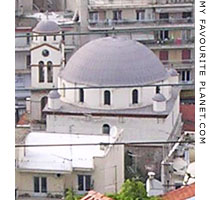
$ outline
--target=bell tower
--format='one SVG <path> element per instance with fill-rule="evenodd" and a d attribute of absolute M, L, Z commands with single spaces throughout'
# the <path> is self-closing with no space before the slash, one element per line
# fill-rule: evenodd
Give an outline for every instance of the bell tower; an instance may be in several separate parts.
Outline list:
<path fill-rule="evenodd" d="M 48 20 L 43 20 L 39 22 L 33 30 L 32 42 L 30 50 L 31 54 L 31 88 L 32 86 L 31 95 L 31 118 L 32 122 L 45 122 L 45 117 L 42 111 L 45 106 L 47 102 L 47 97 L 49 90 L 46 88 L 52 88 L 57 87 L 57 76 L 60 71 L 64 66 L 64 45 L 62 41 L 62 38 L 60 34 L 61 30 L 57 24 L 53 21 Z"/>

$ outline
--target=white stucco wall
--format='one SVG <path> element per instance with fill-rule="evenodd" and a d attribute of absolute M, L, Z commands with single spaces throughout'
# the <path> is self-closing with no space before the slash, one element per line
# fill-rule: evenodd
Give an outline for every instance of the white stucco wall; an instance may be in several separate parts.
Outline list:
<path fill-rule="evenodd" d="M 173 109 L 170 113 L 167 118 L 163 119 L 159 118 L 145 118 L 123 117 L 108 117 L 104 116 L 102 117 L 82 116 L 57 115 L 47 115 L 47 131 L 50 132 L 72 133 L 79 134 L 102 134 L 102 128 L 103 124 L 108 124 L 112 127 L 113 125 L 120 129 L 124 130 L 123 136 L 124 140 L 134 140 L 137 138 L 142 141 L 155 140 L 167 140 L 174 126 L 179 113 L 179 98 L 177 98 L 176 102 Z"/>
<path fill-rule="evenodd" d="M 150 105 L 153 103 L 152 99 L 154 96 L 156 92 L 156 88 L 154 87 L 141 87 L 139 88 L 124 88 L 92 89 L 84 89 L 84 103 L 79 103 L 79 90 L 69 89 L 65 90 L 65 98 L 63 95 L 63 91 L 59 91 L 61 95 L 61 100 L 64 102 L 78 105 L 79 106 L 87 107 L 91 108 L 108 109 L 117 109 L 134 108 L 142 106 Z M 76 87 L 80 87 L 82 88 L 87 86 L 83 85 L 78 85 L 70 83 L 60 78 L 59 77 L 58 86 L 59 87 L 63 88 L 64 86 L 72 88 Z M 167 100 L 170 99 L 171 95 L 171 87 L 161 87 L 160 89 L 161 93 L 165 96 Z M 104 91 L 106 90 L 110 91 L 111 95 L 111 105 L 104 105 Z M 138 104 L 132 104 L 132 91 L 135 89 L 139 90 L 138 91 Z M 168 80 L 164 80 L 166 81 L 159 83 L 155 83 L 158 84 L 165 84 L 169 83 Z"/>

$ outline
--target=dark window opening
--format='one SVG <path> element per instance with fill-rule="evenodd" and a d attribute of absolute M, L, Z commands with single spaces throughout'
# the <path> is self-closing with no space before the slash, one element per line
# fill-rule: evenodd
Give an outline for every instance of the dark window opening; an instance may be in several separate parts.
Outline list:
<path fill-rule="evenodd" d="M 34 191 L 35 193 L 39 193 L 40 192 L 39 187 L 40 189 L 39 182 L 39 177 L 34 177 Z"/>
<path fill-rule="evenodd" d="M 91 188 L 91 176 L 89 175 L 78 175 L 78 190 L 81 191 L 89 191 Z"/>
<path fill-rule="evenodd" d="M 79 89 L 79 102 L 84 102 L 84 91 L 81 87 L 81 89 Z"/>
<path fill-rule="evenodd" d="M 160 39 L 162 40 L 169 39 L 169 31 L 167 30 L 163 31 L 160 31 Z"/>
<path fill-rule="evenodd" d="M 27 68 L 29 68 L 31 63 L 31 57 L 32 56 L 28 55 L 26 57 L 26 64 Z"/>
<path fill-rule="evenodd" d="M 47 41 L 47 36 L 45 34 L 44 38 L 44 41 Z"/>
<path fill-rule="evenodd" d="M 136 19 L 139 21 L 143 21 L 145 18 L 145 10 L 137 10 L 136 13 Z"/>
<path fill-rule="evenodd" d="M 65 34 L 63 30 L 62 33 L 62 40 L 65 41 Z"/>
<path fill-rule="evenodd" d="M 102 130 L 103 134 L 110 134 L 110 126 L 108 124 L 104 124 Z"/>
<path fill-rule="evenodd" d="M 53 36 L 54 42 L 56 39 L 56 35 Z"/>
<path fill-rule="evenodd" d="M 52 83 L 53 81 L 53 66 L 51 61 L 48 61 L 47 64 L 47 76 L 48 82 Z"/>
<path fill-rule="evenodd" d="M 135 90 L 133 90 L 132 95 L 132 104 L 138 104 L 138 92 L 135 88 Z"/>
<path fill-rule="evenodd" d="M 30 43 L 30 33 L 27 33 L 27 38 L 26 36 L 27 42 L 28 46 Z"/>
<path fill-rule="evenodd" d="M 44 63 L 45 62 L 41 61 L 39 63 L 39 82 L 44 82 Z"/>
<path fill-rule="evenodd" d="M 41 118 L 44 122 L 46 119 L 46 115 L 43 111 L 44 108 L 47 103 L 48 99 L 46 96 L 42 98 L 41 101 Z"/>
<path fill-rule="evenodd" d="M 41 180 L 41 192 L 43 193 L 47 193 L 47 181 L 46 177 L 42 177 Z"/>
<path fill-rule="evenodd" d="M 117 20 L 115 21 L 120 20 L 122 19 L 122 11 L 120 10 L 116 10 L 118 11 L 113 11 L 113 20 Z"/>
<path fill-rule="evenodd" d="M 110 105 L 111 103 L 111 96 L 110 91 L 105 91 L 104 94 L 104 105 Z"/>
<path fill-rule="evenodd" d="M 192 13 L 190 12 L 183 12 L 182 15 L 183 18 L 191 18 L 192 17 Z"/>
<path fill-rule="evenodd" d="M 158 86 L 156 86 L 156 94 L 160 93 L 160 87 Z"/>
<path fill-rule="evenodd" d="M 160 13 L 159 17 L 160 21 L 167 22 L 168 22 L 169 17 L 169 13 Z"/>

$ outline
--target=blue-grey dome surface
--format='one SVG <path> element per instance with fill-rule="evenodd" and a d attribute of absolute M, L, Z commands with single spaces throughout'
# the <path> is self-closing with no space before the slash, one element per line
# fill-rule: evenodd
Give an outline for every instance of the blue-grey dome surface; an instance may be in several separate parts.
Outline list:
<path fill-rule="evenodd" d="M 53 99 L 60 98 L 60 95 L 57 90 L 51 90 L 48 95 L 49 98 Z"/>
<path fill-rule="evenodd" d="M 152 99 L 155 101 L 159 102 L 163 102 L 167 100 L 166 99 L 164 95 L 160 93 L 159 93 L 155 94 L 155 95 Z"/>
<path fill-rule="evenodd" d="M 44 34 L 57 33 L 61 31 L 60 27 L 58 26 L 56 22 L 48 20 L 41 20 L 35 27 L 33 30 L 33 32 L 41 34 Z"/>
<path fill-rule="evenodd" d="M 137 85 L 142 85 L 164 80 L 169 76 L 167 72 L 162 64 L 155 54 L 149 49 L 145 46 L 135 41 L 121 38 L 106 37 L 94 40 L 88 43 L 83 46 L 77 51 L 71 57 L 63 70 L 60 74 L 61 78 L 62 78 L 68 82 L 88 85 L 99 86 L 115 86 L 130 85 L 128 86 Z"/>

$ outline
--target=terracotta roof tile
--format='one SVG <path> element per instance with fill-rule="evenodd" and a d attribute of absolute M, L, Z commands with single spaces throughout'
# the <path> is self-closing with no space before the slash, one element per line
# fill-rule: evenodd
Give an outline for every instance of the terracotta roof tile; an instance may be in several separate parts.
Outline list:
<path fill-rule="evenodd" d="M 182 118 L 184 123 L 183 128 L 184 131 L 195 131 L 195 105 L 193 104 L 181 104 L 180 107 L 180 111 L 182 114 Z"/>
<path fill-rule="evenodd" d="M 162 200 L 186 200 L 188 198 L 194 197 L 195 195 L 195 183 L 192 184 L 187 186 L 185 186 L 183 187 L 169 192 L 162 196 Z"/>
<path fill-rule="evenodd" d="M 93 191 L 89 191 L 87 195 L 80 199 L 81 200 L 114 200 L 111 198 L 107 197 L 100 193 L 96 192 L 92 190 Z"/>

